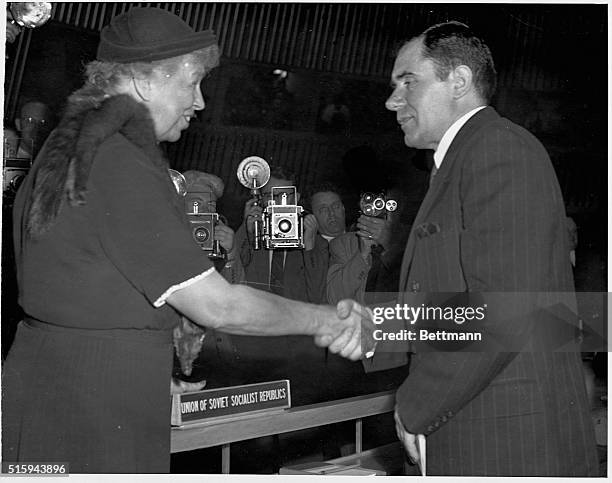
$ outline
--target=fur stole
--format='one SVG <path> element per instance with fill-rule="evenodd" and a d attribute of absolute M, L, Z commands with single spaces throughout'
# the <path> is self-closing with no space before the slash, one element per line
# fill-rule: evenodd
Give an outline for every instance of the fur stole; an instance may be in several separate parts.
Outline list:
<path fill-rule="evenodd" d="M 58 126 L 49 137 L 35 163 L 32 174 L 34 178 L 27 218 L 27 234 L 33 237 L 40 236 L 50 228 L 58 215 L 63 203 L 67 202 L 74 206 L 83 205 L 86 201 L 86 186 L 94 158 L 100 144 L 115 133 L 120 132 L 132 143 L 143 150 L 153 165 L 165 170 L 169 167 L 159 148 L 155 137 L 154 126 L 147 107 L 127 95 L 110 96 L 91 84 L 87 84 L 69 97 L 64 115 Z"/>

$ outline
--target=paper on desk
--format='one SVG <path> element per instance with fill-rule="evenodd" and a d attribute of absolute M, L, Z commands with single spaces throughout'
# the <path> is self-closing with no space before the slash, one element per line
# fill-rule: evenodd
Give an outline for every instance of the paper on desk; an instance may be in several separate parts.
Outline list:
<path fill-rule="evenodd" d="M 417 434 L 417 444 L 419 455 L 419 466 L 422 476 L 426 476 L 426 437 L 422 434 Z"/>

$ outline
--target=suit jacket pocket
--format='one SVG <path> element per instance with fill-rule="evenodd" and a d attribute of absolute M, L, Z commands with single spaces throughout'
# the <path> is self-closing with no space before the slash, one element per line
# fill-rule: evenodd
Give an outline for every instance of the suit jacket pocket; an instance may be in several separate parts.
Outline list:
<path fill-rule="evenodd" d="M 414 281 L 418 283 L 422 291 L 447 292 L 463 292 L 466 288 L 460 261 L 459 234 L 457 230 L 448 228 L 442 223 L 431 221 L 415 226 L 415 247 L 409 277 L 409 282 Z"/>

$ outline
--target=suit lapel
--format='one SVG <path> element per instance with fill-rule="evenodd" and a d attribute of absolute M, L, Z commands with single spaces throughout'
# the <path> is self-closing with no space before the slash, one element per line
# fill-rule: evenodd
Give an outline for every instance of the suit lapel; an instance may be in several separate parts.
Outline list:
<path fill-rule="evenodd" d="M 461 128 L 453 140 L 435 177 L 426 194 L 415 218 L 406 246 L 402 263 L 400 283 L 399 288 L 400 292 L 405 292 L 408 281 L 408 277 L 413 257 L 416 244 L 416 237 L 415 232 L 416 228 L 426 221 L 431 210 L 438 200 L 443 192 L 443 188 L 450 180 L 450 176 L 459 154 L 462 148 L 474 133 L 483 125 L 493 121 L 500 117 L 492 107 L 485 107 L 469 119 Z"/>

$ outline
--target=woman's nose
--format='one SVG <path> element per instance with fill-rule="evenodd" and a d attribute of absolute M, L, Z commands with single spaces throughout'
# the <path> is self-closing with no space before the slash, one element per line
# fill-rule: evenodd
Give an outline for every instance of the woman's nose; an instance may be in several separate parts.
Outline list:
<path fill-rule="evenodd" d="M 195 110 L 203 110 L 205 107 L 205 102 L 200 87 L 198 86 L 196 90 L 196 94 L 194 100 L 193 106 Z"/>

